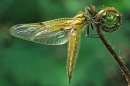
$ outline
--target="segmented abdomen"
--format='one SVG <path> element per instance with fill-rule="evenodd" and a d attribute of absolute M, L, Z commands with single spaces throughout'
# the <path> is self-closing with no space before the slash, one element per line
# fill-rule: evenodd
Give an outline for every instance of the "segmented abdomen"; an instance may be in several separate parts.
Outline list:
<path fill-rule="evenodd" d="M 69 79 L 69 82 L 72 77 L 73 73 L 73 71 L 76 59 L 78 52 L 79 45 L 80 31 L 78 30 L 73 30 L 69 41 L 68 50 L 68 54 L 67 67 L 67 71 Z"/>

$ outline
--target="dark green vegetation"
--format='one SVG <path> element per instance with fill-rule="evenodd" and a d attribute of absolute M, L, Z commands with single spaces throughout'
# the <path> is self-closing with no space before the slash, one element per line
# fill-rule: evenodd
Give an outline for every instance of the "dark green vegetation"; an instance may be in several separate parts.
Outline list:
<path fill-rule="evenodd" d="M 106 0 L 63 0 L 26 0 L 26 2 L 23 0 L 14 0 L 10 1 L 2 0 L 0 2 L 0 86 L 45 86 L 49 85 L 50 86 L 54 85 L 59 86 L 68 86 L 66 85 L 73 86 L 111 86 L 127 86 L 127 83 L 119 68 L 115 62 L 111 57 L 108 52 L 100 41 L 99 39 L 85 37 L 85 30 L 81 37 L 81 41 L 79 53 L 77 60 L 76 66 L 75 67 L 74 76 L 70 85 L 68 83 L 68 78 L 66 74 L 67 47 L 67 44 L 60 46 L 51 46 L 43 45 L 23 40 L 13 37 L 8 34 L 8 30 L 12 25 L 24 23 L 29 23 L 40 22 L 59 18 L 74 17 L 80 10 L 84 11 L 85 6 L 90 5 L 90 4 L 95 5 L 98 9 L 102 9 L 103 5 L 106 7 L 114 7 L 119 10 L 120 14 L 121 12 L 123 21 L 121 27 L 118 31 L 111 33 L 105 33 L 107 39 L 111 44 L 118 54 L 125 62 L 128 68 L 130 69 L 130 32 L 129 28 L 130 26 L 129 21 L 130 23 L 130 11 L 129 0 L 115 0 L 117 1 L 110 0 L 106 2 Z M 96 31 L 91 30 L 91 34 L 94 34 Z"/>

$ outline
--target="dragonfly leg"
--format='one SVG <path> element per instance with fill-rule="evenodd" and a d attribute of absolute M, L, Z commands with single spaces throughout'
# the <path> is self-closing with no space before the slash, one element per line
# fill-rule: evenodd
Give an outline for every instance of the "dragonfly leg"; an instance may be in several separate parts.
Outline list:
<path fill-rule="evenodd" d="M 91 28 L 94 30 L 93 24 L 91 22 Z"/>
<path fill-rule="evenodd" d="M 86 30 L 86 36 L 92 38 L 99 38 L 99 36 L 97 35 L 101 35 L 103 34 L 96 34 L 90 35 L 89 32 L 89 27 L 87 27 Z M 94 29 L 92 25 L 91 23 L 92 30 L 93 29 Z M 103 36 L 104 36 L 105 35 L 103 35 Z"/>
<path fill-rule="evenodd" d="M 92 22 L 96 24 L 97 24 L 101 23 L 102 19 L 99 20 L 101 21 L 95 21 L 95 19 L 92 19 Z"/>

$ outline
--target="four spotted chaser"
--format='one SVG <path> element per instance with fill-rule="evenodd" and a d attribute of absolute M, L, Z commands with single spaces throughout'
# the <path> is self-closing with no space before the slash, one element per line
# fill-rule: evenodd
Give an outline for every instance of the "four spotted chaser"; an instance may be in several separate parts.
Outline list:
<path fill-rule="evenodd" d="M 92 28 L 92 23 L 94 23 L 95 15 L 97 14 L 96 7 L 91 5 L 85 8 L 85 12 L 80 12 L 75 16 L 72 18 L 61 18 L 44 22 L 37 23 L 23 24 L 19 24 L 12 26 L 10 30 L 9 29 L 9 33 L 15 37 L 17 37 L 26 40 L 42 44 L 51 45 L 61 45 L 67 43 L 65 42 L 69 42 L 68 45 L 68 51 L 67 68 L 67 72 L 69 80 L 69 84 L 72 77 L 75 63 L 75 62 L 78 52 L 80 36 L 80 33 L 84 26 L 85 28 L 86 26 L 87 34 L 85 35 L 89 36 L 89 29 L 90 25 Z"/>

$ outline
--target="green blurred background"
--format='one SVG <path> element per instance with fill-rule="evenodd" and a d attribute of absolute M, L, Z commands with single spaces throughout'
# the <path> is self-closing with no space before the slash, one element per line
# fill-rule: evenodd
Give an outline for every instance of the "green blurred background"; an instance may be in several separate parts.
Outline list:
<path fill-rule="evenodd" d="M 118 31 L 110 34 L 109 33 L 105 33 L 107 39 L 111 44 L 116 51 L 118 55 L 122 57 L 126 64 L 130 70 L 130 29 L 129 31 L 130 25 L 130 7 L 129 0 L 0 0 L 0 86 L 127 86 L 127 83 L 118 66 L 114 60 L 110 55 L 98 38 L 97 39 L 93 38 L 89 38 L 85 36 L 85 32 L 86 31 L 82 32 L 80 48 L 76 64 L 75 66 L 74 75 L 72 79 L 72 83 L 68 85 L 68 78 L 66 72 L 67 50 L 67 43 L 63 45 L 59 46 L 49 46 L 35 43 L 19 39 L 11 36 L 8 32 L 9 28 L 15 24 L 41 22 L 54 19 L 61 18 L 72 17 L 76 15 L 80 11 L 84 11 L 85 6 L 91 5 L 95 5 L 99 10 L 102 9 L 103 5 L 107 7 L 114 7 L 119 10 L 122 14 L 123 20 L 121 27 Z M 91 31 L 91 34 L 95 33 L 95 31 Z"/>

